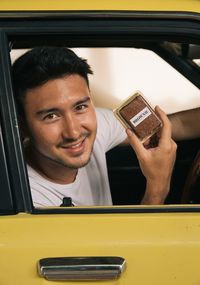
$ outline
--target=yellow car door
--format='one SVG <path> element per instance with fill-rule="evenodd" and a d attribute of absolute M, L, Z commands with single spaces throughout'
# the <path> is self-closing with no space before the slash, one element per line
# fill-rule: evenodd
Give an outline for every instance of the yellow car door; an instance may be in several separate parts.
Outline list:
<path fill-rule="evenodd" d="M 0 236 L 1 242 L 1 271 L 0 278 L 2 284 L 60 284 L 61 280 L 65 284 L 95 284 L 99 283 L 108 284 L 129 284 L 133 283 L 142 284 L 198 284 L 200 277 L 198 270 L 200 247 L 199 237 L 200 233 L 199 226 L 199 213 L 193 213 L 194 208 L 187 209 L 187 212 L 177 206 L 173 211 L 169 208 L 157 209 L 144 208 L 140 210 L 136 208 L 102 210 L 94 209 L 86 210 L 86 213 L 44 214 L 20 214 L 9 216 L 1 216 L 0 222 L 1 226 Z M 176 209 L 180 213 L 174 213 Z"/>

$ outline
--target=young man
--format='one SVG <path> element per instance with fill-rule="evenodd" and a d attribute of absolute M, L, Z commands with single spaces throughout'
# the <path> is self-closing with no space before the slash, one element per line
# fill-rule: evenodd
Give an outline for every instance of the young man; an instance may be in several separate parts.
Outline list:
<path fill-rule="evenodd" d="M 145 194 L 141 203 L 146 204 L 162 204 L 168 194 L 171 176 L 176 154 L 176 145 L 171 136 L 171 126 L 167 117 L 160 108 L 156 106 L 156 111 L 163 123 L 157 148 L 146 148 L 129 129 L 125 131 L 121 125 L 115 118 L 110 110 L 94 108 L 90 95 L 88 76 L 92 72 L 87 62 L 68 49 L 60 47 L 42 47 L 31 50 L 17 60 L 13 66 L 14 85 L 23 134 L 27 142 L 25 148 L 28 172 L 33 202 L 36 207 L 53 206 L 59 206 L 62 202 L 63 197 L 71 197 L 74 205 L 112 205 L 112 201 L 109 186 L 105 153 L 117 145 L 126 141 L 128 135 L 129 142 L 135 151 L 147 181 Z"/>

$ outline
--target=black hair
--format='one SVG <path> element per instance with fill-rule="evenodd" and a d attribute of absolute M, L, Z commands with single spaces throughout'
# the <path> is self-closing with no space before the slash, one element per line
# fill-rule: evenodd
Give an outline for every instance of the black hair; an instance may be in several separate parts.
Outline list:
<path fill-rule="evenodd" d="M 13 77 L 14 89 L 17 103 L 20 115 L 23 115 L 23 101 L 26 91 L 33 88 L 38 87 L 50 80 L 59 78 L 63 77 L 67 75 L 77 74 L 83 77 L 86 81 L 88 86 L 89 86 L 88 74 L 92 74 L 93 73 L 91 69 L 86 60 L 79 57 L 71 50 L 67 48 L 63 47 L 37 47 L 27 52 L 16 60 L 13 65 Z"/>

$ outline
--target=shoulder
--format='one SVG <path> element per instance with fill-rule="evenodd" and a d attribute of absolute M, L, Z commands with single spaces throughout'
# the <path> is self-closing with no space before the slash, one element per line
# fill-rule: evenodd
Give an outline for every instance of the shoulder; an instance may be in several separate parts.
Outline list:
<path fill-rule="evenodd" d="M 110 120 L 115 120 L 112 110 L 104 108 L 98 108 L 100 107 L 96 108 L 95 107 L 97 119 L 99 121 L 104 121 L 102 120 L 107 121 L 109 118 L 109 120 L 112 119 Z"/>
<path fill-rule="evenodd" d="M 126 139 L 126 135 L 124 127 L 123 127 L 115 117 L 112 110 L 101 108 L 96 108 L 97 124 L 97 140 L 100 140 L 101 142 L 105 147 L 106 151 L 112 148 L 121 143 Z"/>

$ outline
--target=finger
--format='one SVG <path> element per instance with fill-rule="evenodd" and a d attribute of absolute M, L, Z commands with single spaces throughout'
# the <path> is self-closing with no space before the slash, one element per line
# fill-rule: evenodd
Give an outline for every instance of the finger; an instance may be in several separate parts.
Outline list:
<path fill-rule="evenodd" d="M 143 153 L 145 149 L 142 143 L 141 142 L 131 129 L 126 129 L 127 137 L 128 135 L 129 142 L 134 150 L 136 152 L 137 156 Z"/>
<path fill-rule="evenodd" d="M 143 144 L 146 149 L 150 144 L 151 142 L 151 139 L 149 137 Z"/>
<path fill-rule="evenodd" d="M 156 113 L 161 120 L 163 124 L 163 126 L 161 130 L 161 135 L 160 140 L 169 140 L 169 138 L 171 138 L 172 131 L 171 126 L 171 124 L 167 116 L 163 110 L 158 106 L 157 105 L 155 109 Z"/>

